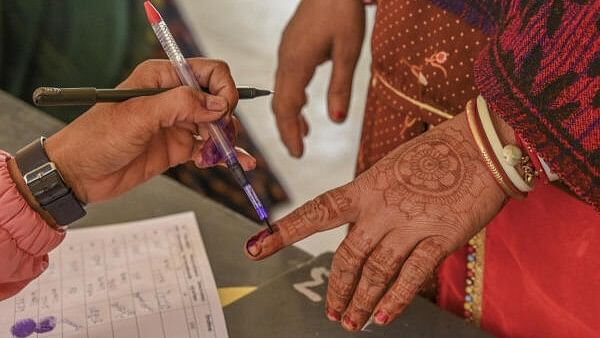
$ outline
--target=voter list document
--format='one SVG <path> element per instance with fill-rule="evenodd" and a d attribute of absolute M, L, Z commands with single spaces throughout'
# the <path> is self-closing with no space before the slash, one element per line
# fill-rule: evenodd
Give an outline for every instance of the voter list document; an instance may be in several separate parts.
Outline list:
<path fill-rule="evenodd" d="M 225 322 L 214 279 L 194 214 L 190 212 L 140 221 L 69 231 L 64 242 L 50 254 L 50 263 L 47 270 L 17 295 L 0 303 L 0 337 L 166 337 L 227 337 Z"/>

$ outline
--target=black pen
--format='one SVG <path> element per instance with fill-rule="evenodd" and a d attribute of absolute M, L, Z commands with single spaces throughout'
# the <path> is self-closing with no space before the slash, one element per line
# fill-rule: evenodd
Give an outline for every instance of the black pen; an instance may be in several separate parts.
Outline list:
<path fill-rule="evenodd" d="M 147 88 L 125 89 L 99 89 L 91 87 L 71 88 L 39 87 L 33 92 L 33 101 L 36 106 L 78 106 L 93 105 L 100 102 L 121 102 L 135 97 L 155 95 L 173 88 Z M 240 99 L 251 99 L 263 96 L 271 95 L 273 91 L 247 86 L 237 87 Z M 209 89 L 203 88 L 206 93 Z"/>

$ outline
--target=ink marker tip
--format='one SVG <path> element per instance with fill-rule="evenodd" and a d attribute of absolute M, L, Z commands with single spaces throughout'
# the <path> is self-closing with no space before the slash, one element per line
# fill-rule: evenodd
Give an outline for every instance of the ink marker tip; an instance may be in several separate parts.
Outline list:
<path fill-rule="evenodd" d="M 162 19 L 161 15 L 160 14 L 152 4 L 150 1 L 145 1 L 144 4 L 145 9 L 148 21 L 152 25 L 159 23 Z"/>
<path fill-rule="evenodd" d="M 269 233 L 272 234 L 273 234 L 273 229 L 269 221 L 267 220 L 269 219 L 265 219 L 265 222 L 268 227 Z"/>

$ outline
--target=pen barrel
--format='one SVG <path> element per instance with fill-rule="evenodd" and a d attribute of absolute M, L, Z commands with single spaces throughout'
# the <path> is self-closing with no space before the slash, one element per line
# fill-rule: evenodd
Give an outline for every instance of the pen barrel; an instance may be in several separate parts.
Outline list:
<path fill-rule="evenodd" d="M 256 89 L 252 87 L 246 86 L 238 86 L 237 89 L 239 96 L 240 99 L 244 99 L 253 98 L 257 97 Z"/>
<path fill-rule="evenodd" d="M 183 85 L 189 86 L 197 90 L 202 91 L 202 89 L 196 78 L 192 68 L 183 56 L 179 48 L 164 21 L 160 21 L 159 23 L 151 25 L 163 49 L 167 55 Z M 234 149 L 219 125 L 214 123 L 208 123 L 208 129 L 211 137 L 224 158 L 237 158 Z"/>
<path fill-rule="evenodd" d="M 234 179 L 239 186 L 243 188 L 245 186 L 250 184 L 248 179 L 240 163 L 235 159 L 226 159 L 225 161 L 227 165 L 228 169 L 232 175 Z"/>
<path fill-rule="evenodd" d="M 33 94 L 33 101 L 36 106 L 60 106 L 83 105 L 93 105 L 96 101 L 96 88 L 63 88 L 41 87 L 35 90 Z"/>
<path fill-rule="evenodd" d="M 248 180 L 244 171 L 239 162 L 234 148 L 225 134 L 220 121 L 216 123 L 209 123 L 208 128 L 210 136 L 228 165 L 235 179 L 243 189 L 262 221 L 267 219 L 267 212 Z M 160 43 L 176 71 L 182 83 L 202 92 L 202 90 L 191 67 L 182 54 L 170 31 L 162 19 L 157 23 L 151 25 Z"/>
<path fill-rule="evenodd" d="M 135 97 L 156 95 L 165 91 L 169 88 L 140 88 L 138 89 L 97 89 L 96 96 L 96 102 L 122 102 Z"/>
<path fill-rule="evenodd" d="M 249 181 L 247 177 L 245 172 L 237 159 L 227 158 L 226 163 L 231 174 L 235 180 L 242 188 L 249 201 L 253 207 L 256 211 L 258 216 L 261 221 L 268 219 L 268 214 L 266 210 Z"/>

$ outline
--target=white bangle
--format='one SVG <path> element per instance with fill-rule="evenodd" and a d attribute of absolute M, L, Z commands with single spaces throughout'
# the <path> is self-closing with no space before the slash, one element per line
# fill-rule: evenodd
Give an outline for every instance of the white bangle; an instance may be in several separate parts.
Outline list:
<path fill-rule="evenodd" d="M 528 192 L 533 190 L 533 187 L 528 184 L 514 167 L 509 164 L 504 158 L 504 148 L 493 125 L 490 115 L 487 104 L 482 96 L 478 96 L 477 101 L 477 110 L 486 136 L 498 161 L 501 165 L 508 177 L 517 189 L 522 192 Z"/>

